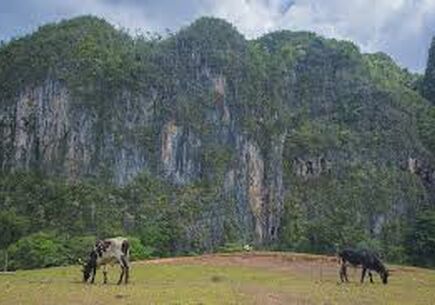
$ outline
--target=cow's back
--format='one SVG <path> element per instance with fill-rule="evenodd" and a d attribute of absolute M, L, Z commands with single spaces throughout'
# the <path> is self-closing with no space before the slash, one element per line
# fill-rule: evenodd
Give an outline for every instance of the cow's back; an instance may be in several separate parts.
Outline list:
<path fill-rule="evenodd" d="M 339 252 L 339 257 L 344 261 L 348 262 L 353 265 L 357 266 L 362 264 L 362 258 L 359 252 L 352 249 L 345 249 Z"/>
<path fill-rule="evenodd" d="M 360 265 L 367 267 L 371 269 L 377 268 L 382 265 L 382 263 L 379 258 L 377 254 L 378 253 L 373 252 L 366 249 L 355 250 L 353 249 L 345 249 L 339 253 L 339 256 L 345 261 L 346 261 L 355 266 Z"/>
<path fill-rule="evenodd" d="M 97 251 L 99 254 L 99 264 L 116 263 L 121 257 L 125 257 L 128 259 L 129 255 L 129 251 L 128 240 L 123 237 L 117 237 L 103 240 L 97 242 Z"/>
<path fill-rule="evenodd" d="M 127 239 L 123 237 L 117 237 L 113 238 L 106 239 L 102 242 L 110 243 L 110 249 L 113 250 L 118 249 L 116 250 L 121 250 L 123 242 L 126 241 L 127 241 Z"/>

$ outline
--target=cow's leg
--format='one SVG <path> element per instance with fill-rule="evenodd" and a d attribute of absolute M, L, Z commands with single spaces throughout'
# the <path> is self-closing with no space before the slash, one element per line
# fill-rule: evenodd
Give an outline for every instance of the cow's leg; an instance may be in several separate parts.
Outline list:
<path fill-rule="evenodd" d="M 119 263 L 121 268 L 121 272 L 120 277 L 117 284 L 120 285 L 122 282 L 125 272 L 125 268 L 124 263 L 122 259 L 119 259 Z"/>
<path fill-rule="evenodd" d="M 349 282 L 348 277 L 347 270 L 347 266 L 346 262 L 342 263 L 344 264 L 343 269 L 344 278 L 346 282 Z"/>
<path fill-rule="evenodd" d="M 103 283 L 106 284 L 107 284 L 107 266 L 105 265 L 103 265 L 103 273 L 104 279 Z"/>
<path fill-rule="evenodd" d="M 344 265 L 341 265 L 339 272 L 340 279 L 343 284 L 344 281 L 343 266 Z"/>
<path fill-rule="evenodd" d="M 347 265 L 345 268 L 345 276 L 346 282 L 349 282 L 347 270 Z"/>
<path fill-rule="evenodd" d="M 129 283 L 128 282 L 129 278 L 129 262 L 128 260 L 124 255 L 121 259 L 123 263 L 125 272 L 125 278 L 124 276 L 125 284 Z"/>
<path fill-rule="evenodd" d="M 373 278 L 371 271 L 368 271 L 369 278 L 371 283 L 374 283 Z"/>
<path fill-rule="evenodd" d="M 341 282 L 344 282 L 344 280 L 348 281 L 347 278 L 346 272 L 347 274 L 346 268 L 346 264 L 344 263 L 342 263 L 339 274 L 340 274 L 340 278 Z"/>
<path fill-rule="evenodd" d="M 124 272 L 124 266 L 121 265 L 121 272 L 120 277 L 117 284 L 120 285 L 122 282 L 124 275 L 125 270 Z"/>
<path fill-rule="evenodd" d="M 92 269 L 92 273 L 91 284 L 94 284 L 96 273 L 96 267 Z"/>
<path fill-rule="evenodd" d="M 366 273 L 367 269 L 363 267 L 362 271 L 361 280 L 361 284 L 362 282 L 363 284 L 364 280 Z"/>

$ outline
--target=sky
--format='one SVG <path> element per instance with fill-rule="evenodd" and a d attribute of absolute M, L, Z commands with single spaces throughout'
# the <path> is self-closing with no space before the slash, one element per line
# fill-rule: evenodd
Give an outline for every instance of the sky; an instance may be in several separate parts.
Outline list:
<path fill-rule="evenodd" d="M 86 14 L 90 14 L 102 17 L 116 26 L 128 29 L 132 34 L 149 31 L 154 32 L 175 31 L 202 16 L 213 16 L 226 19 L 248 38 L 254 38 L 266 33 L 280 29 L 312 31 L 326 37 L 349 40 L 357 44 L 363 52 L 374 52 L 381 51 L 387 53 L 400 65 L 412 71 L 423 72 L 426 64 L 428 47 L 435 32 L 435 0 L 214 0 L 58 0 L 0 0 L 0 40 L 6 41 L 12 38 L 30 33 L 45 23 Z"/>

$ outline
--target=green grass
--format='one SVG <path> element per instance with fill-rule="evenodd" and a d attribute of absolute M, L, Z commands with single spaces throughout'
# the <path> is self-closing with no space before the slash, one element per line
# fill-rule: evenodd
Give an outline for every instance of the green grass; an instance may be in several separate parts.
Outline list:
<path fill-rule="evenodd" d="M 287 304 L 373 304 L 395 305 L 430 304 L 435 300 L 435 272 L 425 269 L 393 267 L 393 274 L 388 285 L 382 285 L 376 275 L 375 284 L 366 283 L 362 285 L 357 282 L 360 270 L 350 271 L 352 283 L 343 285 L 338 283 L 337 264 L 311 256 L 297 256 L 286 254 L 258 253 L 254 254 L 237 254 L 166 260 L 150 263 L 139 262 L 132 265 L 131 284 L 119 286 L 115 285 L 119 272 L 118 267 L 109 268 L 109 285 L 101 285 L 102 275 L 98 272 L 95 286 L 81 283 L 80 266 L 75 266 L 16 272 L 15 274 L 0 275 L 0 304 L 34 304 L 39 305 L 102 304 L 106 305 L 119 304 Z"/>

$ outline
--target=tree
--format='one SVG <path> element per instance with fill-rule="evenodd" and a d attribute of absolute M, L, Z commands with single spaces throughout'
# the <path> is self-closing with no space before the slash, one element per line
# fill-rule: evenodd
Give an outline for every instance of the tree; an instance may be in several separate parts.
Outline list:
<path fill-rule="evenodd" d="M 406 249 L 410 258 L 411 263 L 422 266 L 428 266 L 432 267 L 435 266 L 435 211 L 426 211 L 416 216 L 414 224 L 410 228 L 406 240 Z"/>
<path fill-rule="evenodd" d="M 3 232 L 0 236 L 0 250 L 3 250 L 5 258 L 4 271 L 7 271 L 8 267 L 8 254 L 6 250 L 8 246 L 15 242 L 24 235 L 27 230 L 28 222 L 26 218 L 19 216 L 17 216 L 15 212 L 11 211 L 2 211 L 0 214 L 0 232 Z"/>
<path fill-rule="evenodd" d="M 8 250 L 13 260 L 11 260 L 11 265 L 13 269 L 28 269 L 40 267 L 47 267 L 63 265 L 68 263 L 68 255 L 67 250 L 64 245 L 64 241 L 59 237 L 52 233 L 39 232 L 39 233 L 32 234 L 20 239 L 14 244 L 10 246 Z"/>
<path fill-rule="evenodd" d="M 429 53 L 427 65 L 422 85 L 422 95 L 426 98 L 433 103 L 435 103 L 435 37 L 432 41 Z"/>

